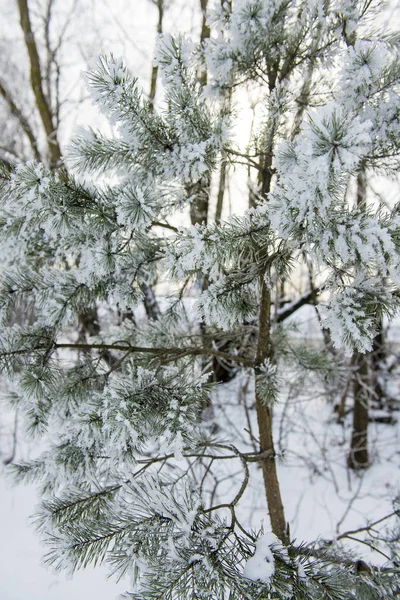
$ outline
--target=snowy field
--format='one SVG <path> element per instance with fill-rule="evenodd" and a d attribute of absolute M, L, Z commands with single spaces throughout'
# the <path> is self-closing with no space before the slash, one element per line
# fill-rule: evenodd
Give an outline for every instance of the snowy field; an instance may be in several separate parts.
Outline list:
<path fill-rule="evenodd" d="M 106 569 L 89 569 L 75 574 L 73 579 L 67 579 L 64 574 L 58 575 L 43 566 L 42 559 L 45 549 L 40 543 L 38 538 L 29 521 L 29 517 L 33 512 L 36 501 L 34 488 L 26 487 L 20 487 L 12 490 L 2 474 L 1 479 L 0 508 L 1 512 L 0 521 L 0 527 L 2 538 L 0 549 L 0 600 L 85 600 L 92 597 L 98 600 L 110 600 L 117 597 L 122 588 L 107 579 Z"/>
<path fill-rule="evenodd" d="M 9 458 L 13 443 L 12 434 L 14 423 L 13 418 L 6 419 L 4 405 L 2 405 L 2 417 L 0 427 L 1 457 L 0 472 L 0 529 L 1 533 L 0 554 L 0 600 L 85 600 L 90 597 L 99 600 L 109 600 L 116 598 L 121 589 L 116 583 L 107 579 L 107 571 L 103 568 L 95 569 L 91 568 L 75 574 L 73 578 L 69 578 L 64 574 L 58 574 L 44 566 L 42 559 L 47 550 L 41 543 L 30 518 L 34 512 L 38 500 L 34 486 L 15 486 L 6 473 L 7 469 L 3 462 Z M 33 443 L 18 443 L 16 459 L 25 459 L 33 455 Z"/>

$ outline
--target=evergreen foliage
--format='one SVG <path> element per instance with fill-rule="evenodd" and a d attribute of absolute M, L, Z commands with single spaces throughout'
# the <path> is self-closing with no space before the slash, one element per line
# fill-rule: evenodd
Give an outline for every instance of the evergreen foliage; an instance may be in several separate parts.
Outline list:
<path fill-rule="evenodd" d="M 39 481 L 44 494 L 36 522 L 50 548 L 47 561 L 58 569 L 72 570 L 106 561 L 115 575 L 131 577 L 133 590 L 125 598 L 185 600 L 189 598 L 222 600 L 396 598 L 399 590 L 395 533 L 384 542 L 393 549 L 393 560 L 380 569 L 349 558 L 339 544 L 285 545 L 276 536 L 246 530 L 236 512 L 249 480 L 249 464 L 267 459 L 213 437 L 201 416 L 208 405 L 211 386 L 201 360 L 216 357 L 255 372 L 258 395 L 266 407 L 279 400 L 279 360 L 291 360 L 301 373 L 313 369 L 325 378 L 335 376 L 331 357 L 290 345 L 290 338 L 281 335 L 265 361 L 250 343 L 239 352 L 237 340 L 267 326 L 258 316 L 264 289 L 272 289 L 305 254 L 321 274 L 325 300 L 320 314 L 336 345 L 349 352 L 370 350 L 378 316 L 392 316 L 399 308 L 399 211 L 349 205 L 349 192 L 361 169 L 395 175 L 400 155 L 400 50 L 397 36 L 384 36 L 373 30 L 374 5 L 358 1 L 238 0 L 216 6 L 209 19 L 215 34 L 200 49 L 181 36 L 161 38 L 157 61 L 164 77 L 165 99 L 158 110 L 149 102 L 121 60 L 103 56 L 86 80 L 96 102 L 115 128 L 114 138 L 92 130 L 81 131 L 72 144 L 66 161 L 71 172 L 53 171 L 34 163 L 0 171 L 1 218 L 0 249 L 2 264 L 0 302 L 2 323 L 0 361 L 3 372 L 13 381 L 13 401 L 25 416 L 28 431 L 36 437 L 53 432 L 47 448 L 36 460 L 13 467 L 18 480 Z M 172 224 L 171 215 L 186 212 L 191 200 L 189 186 L 217 170 L 221 156 L 244 156 L 253 171 L 254 200 L 250 209 L 222 223 L 181 228 Z M 248 82 L 265 90 L 265 109 L 253 147 L 246 154 L 236 143 L 226 97 Z M 235 495 L 219 505 L 203 489 L 211 464 L 229 460 L 239 464 L 243 474 Z M 170 282 L 171 293 L 159 321 L 137 325 L 130 317 L 141 299 L 142 286 L 157 279 Z M 106 305 L 124 315 L 84 343 L 74 340 L 78 314 L 95 306 Z M 185 288 L 200 277 L 209 283 L 198 293 L 197 312 L 204 325 L 203 335 L 186 317 Z M 265 534 L 272 564 L 269 576 L 244 577 L 244 565 L 258 556 Z M 10 316 L 21 299 L 35 304 L 36 320 L 32 325 L 10 325 Z M 294 125 L 304 109 L 299 98 L 307 80 L 310 87 L 302 126 L 295 132 Z M 205 89 L 198 81 L 198 64 L 206 60 L 210 82 Z M 227 344 L 222 351 L 215 342 L 217 332 Z"/>

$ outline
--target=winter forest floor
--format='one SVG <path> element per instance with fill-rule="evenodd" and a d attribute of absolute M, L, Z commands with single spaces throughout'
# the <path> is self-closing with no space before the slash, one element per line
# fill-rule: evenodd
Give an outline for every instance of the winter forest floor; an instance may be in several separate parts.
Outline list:
<path fill-rule="evenodd" d="M 369 428 L 369 447 L 372 464 L 368 469 L 353 473 L 346 465 L 352 425 L 351 398 L 349 394 L 344 422 L 339 424 L 334 407 L 343 392 L 340 385 L 328 390 L 314 375 L 304 380 L 286 364 L 284 373 L 280 372 L 281 400 L 274 409 L 274 429 L 276 450 L 280 458 L 278 467 L 284 506 L 291 529 L 291 537 L 299 541 L 311 541 L 318 538 L 331 539 L 364 526 L 390 513 L 393 499 L 398 495 L 400 487 L 400 432 L 399 413 L 393 412 L 394 422 L 390 424 L 371 422 Z M 112 599 L 129 588 L 129 582 L 108 580 L 105 569 L 88 569 L 69 579 L 44 567 L 41 562 L 45 549 L 40 543 L 28 516 L 33 514 L 37 500 L 34 487 L 13 487 L 6 475 L 5 461 L 12 455 L 16 439 L 15 460 L 28 458 L 38 451 L 33 442 L 24 440 L 19 427 L 14 439 L 15 416 L 2 407 L 0 448 L 2 461 L 0 476 L 0 529 L 3 535 L 0 550 L 0 600 L 83 600 L 89 597 L 98 600 Z M 256 418 L 253 400 L 253 382 L 250 375 L 244 374 L 214 390 L 212 408 L 206 416 L 211 430 L 227 443 L 233 443 L 244 452 L 256 450 L 248 431 L 256 431 Z M 239 515 L 243 523 L 257 529 L 263 524 L 269 528 L 260 469 L 254 463 Z M 234 497 L 241 484 L 243 475 L 239 461 L 223 461 L 224 471 L 211 471 L 204 485 L 215 501 Z M 304 308 L 297 320 L 301 327 L 293 337 L 294 345 L 301 340 L 314 345 L 319 343 L 313 309 Z M 368 546 L 346 538 L 348 549 L 357 544 L 357 555 L 378 564 L 386 562 L 383 554 L 372 552 Z M 391 396 L 398 399 L 400 392 L 400 376 L 393 371 L 389 383 Z M 388 340 L 392 343 L 397 336 L 397 328 L 392 326 Z M 177 468 L 185 469 L 185 464 L 177 460 Z M 362 532 L 350 536 L 363 540 Z"/>

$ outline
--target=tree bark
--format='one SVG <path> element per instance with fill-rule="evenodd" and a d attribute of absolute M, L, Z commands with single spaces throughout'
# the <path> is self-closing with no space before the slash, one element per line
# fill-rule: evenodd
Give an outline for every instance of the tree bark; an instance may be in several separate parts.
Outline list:
<path fill-rule="evenodd" d="M 348 466 L 353 469 L 359 469 L 369 467 L 368 442 L 369 405 L 371 393 L 371 388 L 369 374 L 369 361 L 370 353 L 363 355 L 356 351 L 353 362 L 355 369 L 353 386 L 354 396 L 353 429 L 349 456 L 348 457 Z M 360 210 L 364 211 L 366 207 L 367 182 L 365 168 L 362 164 L 357 177 L 357 187 L 356 200 L 357 206 Z"/>
<path fill-rule="evenodd" d="M 286 522 L 277 473 L 275 452 L 272 431 L 272 418 L 271 409 L 264 401 L 259 392 L 259 386 L 257 381 L 260 367 L 266 359 L 273 360 L 273 350 L 270 335 L 271 324 L 270 320 L 271 306 L 271 295 L 262 276 L 260 284 L 261 292 L 259 320 L 259 331 L 256 360 L 256 407 L 260 444 L 260 452 L 263 456 L 260 460 L 263 476 L 265 490 L 269 512 L 272 532 L 285 544 L 289 543 L 288 527 Z"/>
<path fill-rule="evenodd" d="M 151 286 L 143 282 L 140 287 L 143 294 L 143 301 L 146 312 L 148 318 L 154 321 L 159 319 L 161 315 L 161 312 L 156 298 L 153 290 Z"/>
<path fill-rule="evenodd" d="M 193 198 L 190 207 L 190 217 L 192 225 L 200 224 L 201 225 L 206 225 L 208 220 L 209 201 L 211 178 L 210 174 L 206 173 L 202 178 L 190 186 L 190 194 Z M 208 2 L 208 0 L 200 0 L 200 6 L 202 13 L 202 26 L 200 38 L 200 44 L 203 44 L 210 35 L 210 29 L 206 23 L 206 13 Z M 205 68 L 198 76 L 199 81 L 202 86 L 207 85 L 207 71 Z"/>
<path fill-rule="evenodd" d="M 152 68 L 151 77 L 151 84 L 149 98 L 151 105 L 153 105 L 155 99 L 157 86 L 158 72 L 158 65 L 153 64 Z M 158 35 L 162 34 L 163 30 L 164 5 L 164 0 L 155 0 L 155 4 L 157 5 L 158 13 L 157 31 Z"/>
<path fill-rule="evenodd" d="M 228 162 L 227 161 L 227 153 L 222 149 L 221 156 L 221 164 L 219 176 L 217 199 L 215 215 L 215 220 L 217 224 L 221 222 L 223 206 L 224 199 L 226 187 L 227 177 Z M 227 113 L 229 113 L 231 109 L 232 99 L 232 93 L 233 92 L 229 91 L 226 100 L 226 105 L 223 110 Z"/>
<path fill-rule="evenodd" d="M 355 368 L 353 387 L 354 393 L 353 427 L 350 451 L 348 458 L 348 467 L 358 470 L 369 467 L 368 439 L 369 405 L 370 387 L 368 363 L 368 356 L 356 352 L 353 363 Z"/>
<path fill-rule="evenodd" d="M 209 201 L 211 178 L 210 174 L 207 173 L 193 184 L 189 186 L 189 193 L 193 198 L 190 205 L 190 217 L 192 225 L 200 224 L 201 225 L 206 225 L 208 220 Z M 208 2 L 208 0 L 200 0 L 200 5 L 202 13 L 202 26 L 200 38 L 200 44 L 203 44 L 210 35 L 210 30 L 206 23 L 206 13 Z M 207 71 L 205 68 L 198 76 L 199 81 L 202 86 L 207 85 Z"/>
<path fill-rule="evenodd" d="M 61 165 L 61 153 L 57 138 L 57 133 L 54 126 L 51 108 L 43 90 L 43 81 L 39 56 L 35 39 L 31 25 L 29 9 L 27 0 L 18 0 L 21 27 L 23 31 L 30 64 L 30 70 L 31 84 L 35 99 L 37 108 L 46 134 L 51 168 L 55 168 Z"/>
<path fill-rule="evenodd" d="M 225 191 L 226 183 L 226 179 L 227 163 L 225 154 L 223 152 L 221 159 L 221 166 L 220 170 L 219 179 L 217 199 L 215 218 L 216 223 L 220 223 L 222 216 L 223 203 Z"/>
<path fill-rule="evenodd" d="M 208 25 L 206 20 L 207 12 L 208 0 L 200 0 L 200 6 L 202 13 L 202 26 L 200 38 L 200 43 L 203 44 L 205 40 L 210 37 L 210 29 Z M 208 69 L 204 68 L 199 76 L 199 80 L 202 86 L 205 86 L 207 83 L 207 70 Z"/>
<path fill-rule="evenodd" d="M 270 518 L 272 532 L 285 544 L 289 543 L 289 531 L 284 512 L 276 466 L 276 457 L 273 439 L 271 407 L 266 404 L 260 391 L 259 381 L 260 369 L 266 360 L 273 361 L 274 354 L 271 336 L 271 291 L 267 286 L 265 280 L 266 273 L 262 272 L 259 278 L 260 301 L 258 335 L 255 369 L 256 380 L 255 385 L 256 407 L 260 446 L 260 462 L 262 470 L 266 497 Z M 258 177 L 258 184 L 262 201 L 267 203 L 272 181 L 272 155 L 275 141 L 276 123 L 268 133 L 268 137 L 264 141 L 260 158 Z M 278 73 L 277 67 L 272 66 L 268 76 L 270 93 L 274 91 Z M 249 203 L 251 207 L 256 206 L 258 199 L 250 194 Z"/>
<path fill-rule="evenodd" d="M 385 404 L 386 398 L 385 391 L 380 382 L 379 377 L 382 367 L 382 362 L 386 359 L 384 332 L 382 320 L 380 317 L 377 321 L 378 332 L 373 341 L 373 346 L 371 354 L 371 360 L 370 367 L 371 371 L 370 375 L 373 401 L 379 408 L 383 408 Z"/>
<path fill-rule="evenodd" d="M 161 314 L 152 286 L 145 283 L 141 283 L 140 287 L 143 294 L 143 302 L 146 312 L 148 318 L 154 321 L 160 318 Z M 158 65 L 152 65 L 151 80 L 149 97 L 150 107 L 153 108 L 156 94 L 158 77 Z M 157 34 L 161 35 L 163 32 L 164 4 L 164 0 L 153 0 L 153 2 L 157 7 L 158 11 Z"/>

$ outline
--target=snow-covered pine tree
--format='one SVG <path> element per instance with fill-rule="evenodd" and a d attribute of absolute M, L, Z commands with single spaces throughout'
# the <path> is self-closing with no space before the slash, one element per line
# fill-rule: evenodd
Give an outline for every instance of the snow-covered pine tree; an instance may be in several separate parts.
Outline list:
<path fill-rule="evenodd" d="M 400 70 L 398 36 L 374 32 L 374 3 L 353 1 L 238 0 L 219 4 L 209 16 L 212 33 L 203 53 L 184 37 L 163 36 L 159 44 L 158 63 L 163 75 L 165 100 L 157 111 L 119 59 L 102 57 L 87 79 L 96 102 L 116 128 L 114 138 L 88 129 L 74 140 L 68 156 L 70 172 L 51 172 L 42 165 L 28 164 L 1 172 L 2 248 L 1 310 L 4 321 L 20 298 L 34 301 L 38 317 L 34 325 L 6 327 L 1 332 L 1 364 L 12 385 L 12 399 L 24 414 L 28 431 L 37 437 L 52 431 L 45 452 L 35 460 L 14 467 L 19 479 L 40 482 L 44 491 L 37 522 L 51 548 L 46 560 L 57 568 L 71 570 L 105 561 L 118 576 L 130 575 L 134 583 L 126 598 L 303 599 L 395 598 L 398 594 L 398 548 L 392 544 L 393 560 L 380 569 L 353 559 L 336 546 L 301 546 L 290 540 L 279 490 L 272 433 L 271 405 L 280 398 L 276 371 L 285 342 L 275 345 L 271 329 L 271 289 L 305 254 L 321 274 L 324 297 L 321 315 L 336 345 L 363 353 L 370 348 L 378 315 L 393 315 L 399 304 L 399 221 L 396 208 L 391 212 L 383 207 L 363 209 L 348 204 L 348 192 L 360 171 L 395 173 L 399 160 Z M 210 386 L 200 370 L 204 357 L 226 359 L 254 373 L 260 451 L 250 453 L 209 433 L 201 414 L 209 402 Z M 216 171 L 221 156 L 244 160 L 254 172 L 252 208 L 221 223 L 187 227 L 175 226 L 173 216 L 188 209 L 187 188 Z M 140 299 L 142 286 L 156 274 L 169 285 L 161 318 L 138 327 L 129 318 L 104 326 L 99 336 L 81 344 L 72 339 L 77 315 L 89 306 L 106 305 L 132 311 Z M 241 149 L 232 132 L 235 114 L 226 112 L 226 97 L 247 84 L 262 88 L 266 100 L 252 149 Z M 251 531 L 241 522 L 240 503 L 249 481 L 252 462 L 262 467 L 272 533 Z M 239 464 L 243 474 L 233 496 L 216 503 L 204 485 L 211 469 L 227 460 Z M 196 279 L 206 277 L 210 285 L 197 296 L 197 313 L 208 327 L 209 339 L 189 323 L 185 290 Z M 239 352 L 220 351 L 212 343 L 216 332 L 236 348 L 247 331 L 254 332 L 256 323 L 257 341 Z M 207 60 L 209 83 L 205 90 L 198 82 L 199 60 Z M 43 238 L 54 260 L 37 260 Z"/>

